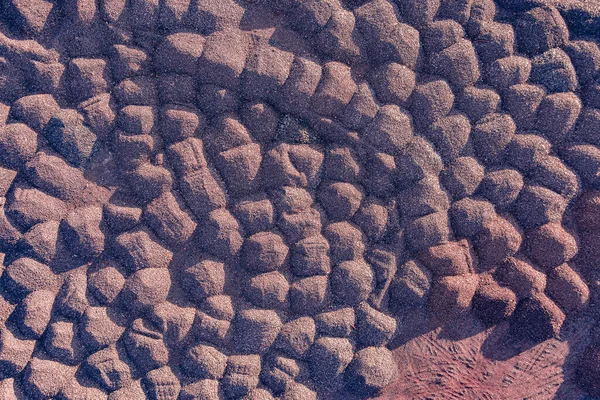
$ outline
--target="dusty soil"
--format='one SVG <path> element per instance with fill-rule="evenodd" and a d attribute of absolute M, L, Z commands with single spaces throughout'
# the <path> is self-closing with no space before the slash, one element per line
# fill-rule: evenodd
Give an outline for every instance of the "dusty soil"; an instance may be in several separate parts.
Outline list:
<path fill-rule="evenodd" d="M 4 0 L 0 7 L 0 397 L 10 399 L 192 399 L 299 400 L 322 399 L 585 399 L 600 395 L 600 341 L 597 310 L 600 255 L 600 47 L 600 11 L 594 2 L 529 0 Z"/>

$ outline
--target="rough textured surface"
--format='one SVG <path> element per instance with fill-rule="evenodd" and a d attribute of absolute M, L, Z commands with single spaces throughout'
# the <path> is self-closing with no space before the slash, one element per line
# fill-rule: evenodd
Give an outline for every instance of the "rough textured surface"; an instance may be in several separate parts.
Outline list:
<path fill-rule="evenodd" d="M 600 93 L 599 6 L 594 2 L 547 0 L 130 0 L 7 0 L 0 2 L 0 398 L 103 399 L 235 399 L 482 398 L 583 399 L 583 391 L 599 396 L 598 337 L 590 328 L 596 324 L 600 257 Z M 427 360 L 442 367 L 427 368 Z"/>

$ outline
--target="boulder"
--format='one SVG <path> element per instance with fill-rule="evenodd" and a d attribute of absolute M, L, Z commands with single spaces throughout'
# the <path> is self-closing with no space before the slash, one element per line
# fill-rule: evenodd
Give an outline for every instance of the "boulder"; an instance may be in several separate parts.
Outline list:
<path fill-rule="evenodd" d="M 276 339 L 282 326 L 281 320 L 275 312 L 270 310 L 248 309 L 239 312 L 233 322 L 233 331 L 234 343 L 237 350 L 244 354 L 257 354 L 266 351 L 273 343 Z"/>
<path fill-rule="evenodd" d="M 129 308 L 137 311 L 147 309 L 153 305 L 160 303 L 166 300 L 168 294 L 171 286 L 171 280 L 169 272 L 166 268 L 144 268 L 134 273 L 127 278 L 122 293 L 124 304 Z"/>
<path fill-rule="evenodd" d="M 208 297 L 222 294 L 225 283 L 225 267 L 223 263 L 209 259 L 205 259 L 184 269 L 180 275 L 180 280 L 181 284 L 192 297 L 198 304 Z"/>
<path fill-rule="evenodd" d="M 373 289 L 374 283 L 374 276 L 371 267 L 363 261 L 359 260 L 352 260 L 350 261 L 344 261 L 334 267 L 330 277 L 330 281 L 333 298 L 338 304 L 356 305 L 366 300 Z"/>
<path fill-rule="evenodd" d="M 82 116 L 75 110 L 63 110 L 57 115 L 52 117 L 44 127 L 43 134 L 53 148 L 64 157 L 72 164 L 77 167 L 86 163 L 96 149 L 97 136 L 84 125 Z"/>
<path fill-rule="evenodd" d="M 398 373 L 398 367 L 392 355 L 391 351 L 384 347 L 366 347 L 356 353 L 348 367 L 344 377 L 346 382 L 346 387 L 353 392 L 365 396 L 371 396 L 375 395 L 392 382 Z"/>

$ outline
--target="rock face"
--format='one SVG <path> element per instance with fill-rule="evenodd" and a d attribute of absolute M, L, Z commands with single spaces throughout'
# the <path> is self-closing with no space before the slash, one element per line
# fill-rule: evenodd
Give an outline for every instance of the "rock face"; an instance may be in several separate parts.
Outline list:
<path fill-rule="evenodd" d="M 413 319 L 429 321 L 450 334 L 471 318 L 482 327 L 502 326 L 515 341 L 541 341 L 562 336 L 564 322 L 579 318 L 597 303 L 600 254 L 600 53 L 597 18 L 572 2 L 499 0 L 273 0 L 251 1 L 221 0 L 2 0 L 0 4 L 0 390 L 12 398 L 107 399 L 304 399 L 331 398 L 337 390 L 361 398 L 379 396 L 401 372 L 390 351 L 420 329 Z M 595 343 L 579 364 L 577 378 L 583 388 L 597 395 Z M 499 394 L 473 393 L 478 398 Z"/>

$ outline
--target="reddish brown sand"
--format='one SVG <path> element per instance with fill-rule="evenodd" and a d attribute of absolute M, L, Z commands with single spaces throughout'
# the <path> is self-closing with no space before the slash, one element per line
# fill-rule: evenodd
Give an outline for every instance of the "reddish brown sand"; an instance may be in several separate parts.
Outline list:
<path fill-rule="evenodd" d="M 600 47 L 600 9 L 590 2 L 535 0 L 3 0 L 0 6 L 0 399 L 210 400 L 423 399 L 585 399 L 600 395 L 600 336 L 596 331 L 600 253 Z"/>

